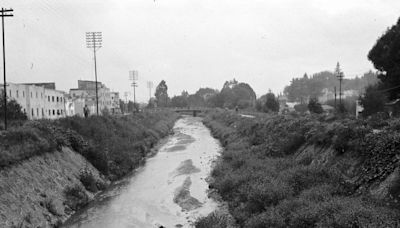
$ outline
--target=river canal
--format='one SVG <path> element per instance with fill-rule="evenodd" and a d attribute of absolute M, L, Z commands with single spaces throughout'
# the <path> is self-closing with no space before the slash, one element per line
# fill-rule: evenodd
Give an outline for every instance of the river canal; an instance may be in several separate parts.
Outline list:
<path fill-rule="evenodd" d="M 217 203 L 207 196 L 208 185 L 206 181 L 211 169 L 212 162 L 218 155 L 221 149 L 219 142 L 211 136 L 210 131 L 201 123 L 201 118 L 185 116 L 177 121 L 174 127 L 174 133 L 161 144 L 156 155 L 147 159 L 145 166 L 141 167 L 133 174 L 116 183 L 108 190 L 98 195 L 94 201 L 86 208 L 72 216 L 63 227 L 96 228 L 128 228 L 165 227 L 169 228 L 180 227 L 189 227 L 198 217 L 207 215 L 218 207 Z"/>

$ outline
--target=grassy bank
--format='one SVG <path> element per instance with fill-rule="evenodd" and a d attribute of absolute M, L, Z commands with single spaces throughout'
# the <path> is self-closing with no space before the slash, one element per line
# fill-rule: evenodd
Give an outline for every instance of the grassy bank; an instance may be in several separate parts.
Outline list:
<path fill-rule="evenodd" d="M 0 168 L 12 165 L 34 156 L 59 150 L 63 147 L 69 147 L 81 154 L 96 168 L 111 179 L 116 179 L 126 174 L 138 166 L 154 144 L 161 138 L 167 135 L 175 122 L 177 115 L 172 112 L 151 112 L 139 113 L 134 115 L 118 117 L 108 116 L 92 116 L 86 119 L 78 117 L 70 117 L 52 121 L 47 120 L 33 121 L 28 121 L 18 126 L 12 127 L 9 131 L 1 132 L 0 139 Z"/>
<path fill-rule="evenodd" d="M 399 169 L 400 133 L 398 133 L 399 125 L 397 120 L 380 121 L 374 120 L 337 119 L 333 117 L 313 116 L 296 116 L 260 115 L 255 118 L 244 118 L 230 112 L 214 111 L 208 114 L 204 122 L 210 127 L 215 137 L 219 139 L 225 148 L 221 158 L 212 172 L 213 181 L 210 186 L 216 190 L 229 205 L 229 210 L 241 227 L 389 227 L 397 227 L 399 223 L 399 199 L 400 181 L 397 175 L 390 183 L 386 180 Z M 387 189 L 387 195 L 372 194 L 374 188 L 380 190 Z M 388 183 L 384 187 L 381 186 L 385 179 Z M 372 130 L 380 127 L 381 133 Z M 216 219 L 204 218 L 204 221 L 211 221 Z"/>

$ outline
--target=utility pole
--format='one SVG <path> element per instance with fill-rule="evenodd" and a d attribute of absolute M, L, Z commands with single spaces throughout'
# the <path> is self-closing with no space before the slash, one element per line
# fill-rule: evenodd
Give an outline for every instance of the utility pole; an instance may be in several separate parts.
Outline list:
<path fill-rule="evenodd" d="M 95 75 L 95 82 L 96 102 L 96 110 L 97 116 L 99 115 L 98 98 L 98 89 L 97 74 L 97 70 L 96 53 L 97 49 L 101 48 L 102 46 L 102 32 L 86 32 L 86 38 L 87 48 L 93 48 L 94 59 Z"/>
<path fill-rule="evenodd" d="M 131 86 L 133 87 L 134 95 L 134 107 L 136 110 L 136 99 L 135 88 L 138 86 L 136 81 L 138 80 L 138 71 L 134 70 L 133 70 L 129 72 L 129 80 L 133 81 L 132 82 Z"/>
<path fill-rule="evenodd" d="M 342 81 L 344 77 L 344 75 L 340 68 L 339 62 L 338 62 L 334 72 L 335 76 L 338 78 L 339 82 L 339 104 L 341 107 L 341 97 L 342 93 L 341 88 Z"/>
<path fill-rule="evenodd" d="M 5 34 L 4 21 L 4 17 L 11 17 L 14 15 L 10 12 L 13 12 L 13 9 L 7 9 L 3 8 L 1 9 L 2 27 L 2 37 L 3 55 L 3 69 L 4 87 L 4 127 L 6 131 L 7 129 L 7 93 L 6 89 L 7 85 L 6 80 L 6 69 L 5 50 Z"/>
<path fill-rule="evenodd" d="M 335 104 L 334 102 L 335 107 L 335 111 L 337 107 L 337 99 L 336 86 L 334 88 L 334 98 Z"/>
<path fill-rule="evenodd" d="M 153 87 L 153 82 L 151 81 L 147 81 L 147 87 L 149 90 L 149 103 L 151 99 L 151 91 Z"/>

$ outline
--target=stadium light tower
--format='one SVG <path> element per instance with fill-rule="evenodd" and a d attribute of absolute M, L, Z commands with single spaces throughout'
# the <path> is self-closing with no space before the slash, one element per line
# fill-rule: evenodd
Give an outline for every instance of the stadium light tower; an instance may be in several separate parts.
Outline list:
<path fill-rule="evenodd" d="M 134 70 L 130 71 L 129 72 L 129 80 L 133 82 L 132 83 L 131 86 L 133 87 L 134 97 L 134 104 L 136 110 L 136 98 L 135 89 L 138 85 L 137 86 L 138 75 L 138 71 Z"/>
<path fill-rule="evenodd" d="M 87 48 L 89 48 L 93 49 L 94 59 L 95 77 L 95 81 L 96 101 L 96 111 L 97 115 L 99 115 L 98 100 L 98 91 L 97 72 L 96 52 L 96 51 L 102 47 L 102 32 L 86 32 L 86 38 Z"/>

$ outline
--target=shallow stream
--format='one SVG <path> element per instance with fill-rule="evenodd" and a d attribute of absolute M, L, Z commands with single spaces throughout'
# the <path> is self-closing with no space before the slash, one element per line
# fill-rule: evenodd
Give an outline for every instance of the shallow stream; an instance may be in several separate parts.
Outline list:
<path fill-rule="evenodd" d="M 156 155 L 147 159 L 147 163 L 130 176 L 114 184 L 106 191 L 98 195 L 94 201 L 86 208 L 72 216 L 66 223 L 64 227 L 101 228 L 121 228 L 172 227 L 189 227 L 198 217 L 207 215 L 217 208 L 218 204 L 207 196 L 208 185 L 205 179 L 209 176 L 212 162 L 220 152 L 221 148 L 217 140 L 212 137 L 209 130 L 203 125 L 200 118 L 186 116 L 178 120 L 174 127 L 174 134 L 168 138 L 160 146 Z"/>

